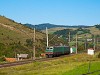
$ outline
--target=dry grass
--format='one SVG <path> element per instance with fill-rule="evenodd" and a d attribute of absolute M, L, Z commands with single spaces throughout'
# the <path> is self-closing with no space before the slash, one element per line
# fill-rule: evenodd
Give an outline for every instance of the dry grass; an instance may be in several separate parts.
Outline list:
<path fill-rule="evenodd" d="M 52 34 L 57 31 L 67 29 L 76 30 L 78 28 L 72 28 L 60 27 L 55 27 L 57 28 L 52 28 L 48 29 L 49 34 Z M 41 31 L 45 33 L 47 31 L 43 30 Z"/>
<path fill-rule="evenodd" d="M 0 41 L 1 39 L 0 43 L 5 43 L 18 42 L 19 41 L 23 44 L 27 43 L 26 42 L 26 39 L 31 39 L 34 37 L 33 33 L 34 35 L 34 31 L 33 30 L 28 28 L 29 27 L 26 27 L 23 25 L 19 23 L 14 22 L 14 21 L 9 19 L 5 17 L 0 16 Z M 46 40 L 45 36 L 46 35 L 40 32 L 36 31 L 36 40 L 41 40 L 39 39 L 43 40 L 44 37 Z M 41 43 L 41 41 L 38 41 L 37 44 Z"/>
<path fill-rule="evenodd" d="M 90 27 L 92 28 L 88 28 L 92 34 L 96 35 L 100 35 L 100 30 L 94 27 Z"/>

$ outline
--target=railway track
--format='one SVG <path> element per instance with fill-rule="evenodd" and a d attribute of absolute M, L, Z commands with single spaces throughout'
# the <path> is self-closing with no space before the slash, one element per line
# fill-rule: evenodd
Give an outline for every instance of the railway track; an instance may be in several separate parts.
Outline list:
<path fill-rule="evenodd" d="M 4 63 L 0 64 L 0 68 L 8 67 L 20 65 L 30 63 L 32 62 L 32 60 L 28 60 L 26 61 L 20 61 L 14 62 Z"/>
<path fill-rule="evenodd" d="M 40 58 L 33 60 L 31 60 L 19 61 L 7 63 L 4 63 L 0 64 L 0 68 L 8 67 L 20 65 L 31 63 L 38 61 L 40 62 L 43 61 L 48 61 L 57 59 L 67 57 L 72 56 L 70 55 L 65 55 L 63 56 L 51 58 L 42 58 L 38 59 Z"/>

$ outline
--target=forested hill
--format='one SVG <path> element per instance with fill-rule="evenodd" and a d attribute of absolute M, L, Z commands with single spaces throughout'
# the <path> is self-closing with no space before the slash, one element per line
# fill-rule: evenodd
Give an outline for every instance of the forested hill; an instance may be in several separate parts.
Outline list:
<path fill-rule="evenodd" d="M 60 27 L 73 28 L 81 28 L 79 27 L 83 28 L 87 28 L 92 26 L 80 25 L 72 25 L 74 26 L 66 25 L 58 25 L 47 23 L 40 24 L 36 25 L 28 24 L 29 23 L 25 24 L 24 25 L 29 27 L 33 29 L 34 27 L 39 30 L 43 30 L 46 29 L 47 26 L 48 29 L 53 28 Z"/>
<path fill-rule="evenodd" d="M 96 25 L 94 26 L 100 30 L 100 24 L 98 24 Z"/>
<path fill-rule="evenodd" d="M 43 30 L 46 29 L 46 26 L 49 30 L 50 28 L 61 27 L 67 27 L 63 25 L 56 25 L 48 23 L 45 23 L 36 25 L 28 24 L 29 23 L 25 24 L 24 25 L 29 27 L 33 29 L 34 27 L 39 30 Z"/>

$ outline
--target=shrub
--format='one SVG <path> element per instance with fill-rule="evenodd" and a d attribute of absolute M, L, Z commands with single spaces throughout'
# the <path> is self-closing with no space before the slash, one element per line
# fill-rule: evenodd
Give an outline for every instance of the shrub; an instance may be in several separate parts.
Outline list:
<path fill-rule="evenodd" d="M 5 61 L 5 56 L 1 56 L 3 57 L 0 57 L 0 61 Z"/>
<path fill-rule="evenodd" d="M 95 53 L 94 57 L 96 58 L 100 58 L 100 51 L 96 53 Z"/>

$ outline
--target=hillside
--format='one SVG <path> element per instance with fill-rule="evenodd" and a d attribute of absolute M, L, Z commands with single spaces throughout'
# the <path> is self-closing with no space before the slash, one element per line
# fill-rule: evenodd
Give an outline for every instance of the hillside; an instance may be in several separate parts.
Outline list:
<path fill-rule="evenodd" d="M 34 33 L 33 30 L 25 26 L 20 23 L 15 22 L 15 21 L 10 19 L 3 16 L 0 16 L 0 52 L 1 50 L 0 55 L 1 56 L 14 57 L 15 53 L 29 53 L 27 54 L 32 55 L 33 49 L 33 44 L 37 45 L 36 46 L 36 53 L 37 57 L 42 51 L 43 53 L 46 47 L 46 36 L 45 34 L 41 32 L 36 30 L 36 43 L 33 43 L 33 36 L 34 38 L 33 33 Z M 54 39 L 48 43 L 50 44 L 48 45 L 53 45 L 53 44 L 62 42 L 63 44 L 63 41 L 59 39 L 57 40 L 59 41 L 55 41 Z M 49 35 L 49 39 L 53 37 L 53 35 Z M 58 37 L 54 38 L 57 39 L 57 38 Z"/>
<path fill-rule="evenodd" d="M 19 23 L 16 23 L 16 22 L 5 17 L 0 16 L 0 32 L 1 30 L 0 34 L 1 33 L 0 37 L 1 35 L 3 38 L 1 39 L 6 39 L 4 38 L 9 37 L 9 39 L 13 38 L 12 39 L 14 40 L 12 41 L 17 41 L 18 40 L 22 42 L 23 44 L 25 41 L 25 39 L 29 39 L 30 37 L 30 39 L 34 37 L 33 34 L 33 30 L 28 28 L 29 27 L 26 27 Z M 43 39 L 45 35 L 45 34 L 42 33 L 38 31 L 36 31 L 36 34 L 40 34 L 35 36 L 39 38 L 36 38 L 36 40 L 41 39 Z M 2 40 L 3 42 L 6 41 L 11 41 L 11 40 Z M 5 37 L 3 37 L 3 36 L 4 36 Z M 11 37 L 11 38 L 10 38 L 10 37 Z"/>
<path fill-rule="evenodd" d="M 68 36 L 66 35 L 69 34 L 69 31 L 71 35 L 76 35 L 76 34 L 80 35 L 83 34 L 90 33 L 90 30 L 88 29 L 79 28 L 75 30 L 73 29 L 65 29 L 54 32 L 53 34 L 59 35 L 60 37 L 60 35 L 64 36 Z"/>
<path fill-rule="evenodd" d="M 98 24 L 96 25 L 94 26 L 100 30 L 100 24 Z"/>
<path fill-rule="evenodd" d="M 94 26 L 94 27 L 87 28 L 89 31 L 90 29 L 90 32 L 94 35 L 100 35 L 100 30 Z"/>
<path fill-rule="evenodd" d="M 99 28 L 94 27 L 96 26 L 91 26 L 89 27 L 85 27 L 87 28 L 81 27 L 77 28 L 69 27 L 71 28 L 61 27 L 52 28 L 48 29 L 49 33 L 53 34 L 57 34 L 62 33 L 62 36 L 64 32 L 65 33 L 67 34 L 69 31 L 67 32 L 65 31 L 69 29 L 71 31 L 69 32 L 73 32 L 77 30 L 78 33 L 78 35 L 80 31 L 86 32 L 84 34 L 87 32 L 88 32 L 93 35 L 100 35 L 100 31 Z M 78 30 L 78 29 L 82 28 L 82 30 Z M 44 30 L 41 31 L 46 32 Z M 62 32 L 63 30 L 63 33 Z M 73 34 L 74 33 L 72 33 L 72 34 Z M 83 33 L 82 32 L 82 34 L 83 34 Z"/>
<path fill-rule="evenodd" d="M 77 50 L 79 51 L 83 51 L 86 50 L 84 46 L 84 43 L 87 42 L 86 46 L 88 50 L 88 48 L 93 48 L 94 44 L 94 37 L 95 39 L 96 43 L 95 41 L 96 46 L 96 50 L 99 50 L 100 46 L 100 31 L 97 27 L 96 29 L 95 26 L 94 27 L 84 28 L 78 28 L 74 29 L 76 28 L 72 29 L 74 28 L 71 29 L 67 28 L 69 29 L 64 29 L 60 30 L 60 29 L 55 31 L 54 33 L 53 31 L 52 34 L 56 35 L 60 38 L 61 38 L 66 41 L 69 42 L 70 47 L 73 46 L 77 45 L 76 44 L 76 35 L 77 33 L 78 46 Z M 70 33 L 70 43 L 69 40 L 69 31 Z M 91 39 L 91 41 L 88 41 L 88 39 Z M 50 31 L 50 29 L 48 30 Z M 52 32 L 52 28 L 51 30 Z"/>

